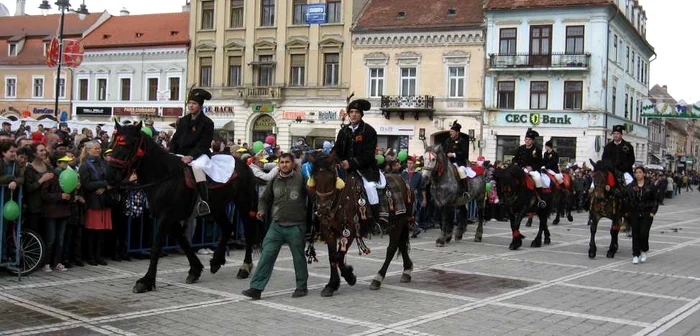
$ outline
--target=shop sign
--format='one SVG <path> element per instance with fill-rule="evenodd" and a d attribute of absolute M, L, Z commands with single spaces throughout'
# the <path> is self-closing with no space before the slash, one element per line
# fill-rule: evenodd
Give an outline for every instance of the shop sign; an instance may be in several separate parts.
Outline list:
<path fill-rule="evenodd" d="M 53 115 L 54 114 L 54 110 L 49 108 L 33 108 L 32 113 L 35 114 L 49 114 Z"/>
<path fill-rule="evenodd" d="M 540 113 L 531 113 L 529 114 L 507 114 L 505 117 L 505 121 L 508 123 L 529 123 L 534 126 L 537 126 L 541 124 L 568 125 L 572 125 L 571 117 L 567 115 L 560 116 L 556 116 L 543 115 Z"/>
<path fill-rule="evenodd" d="M 112 113 L 112 108 L 110 107 L 77 107 L 76 110 L 76 114 L 79 115 L 91 115 L 110 116 Z"/>
<path fill-rule="evenodd" d="M 158 107 L 114 107 L 114 114 L 117 115 L 127 116 L 130 115 L 139 115 L 158 116 Z"/>
<path fill-rule="evenodd" d="M 256 120 L 253 125 L 253 130 L 256 131 L 268 131 L 273 129 L 273 127 L 276 127 L 276 123 L 274 119 L 269 115 L 263 115 Z"/>
<path fill-rule="evenodd" d="M 262 105 L 253 105 L 252 108 L 253 112 L 257 112 L 268 113 L 274 112 L 274 105 L 268 104 L 264 104 Z"/>
<path fill-rule="evenodd" d="M 415 127 L 412 125 L 374 125 L 378 135 L 401 136 L 414 136 L 415 132 Z"/>
<path fill-rule="evenodd" d="M 514 126 L 537 127 L 578 127 L 582 128 L 597 127 L 604 127 L 605 116 L 599 113 L 569 112 L 536 112 L 488 112 L 487 116 L 490 125 L 497 126 Z"/>
<path fill-rule="evenodd" d="M 285 111 L 281 114 L 283 119 L 293 120 L 300 119 L 305 120 L 306 118 L 306 112 L 302 111 Z"/>
<path fill-rule="evenodd" d="M 318 114 L 318 120 L 323 121 L 334 121 L 338 120 L 338 112 L 336 111 L 322 110 L 317 112 Z"/>
<path fill-rule="evenodd" d="M 230 114 L 234 113 L 234 106 L 208 106 L 206 105 L 202 107 L 202 111 L 207 114 Z"/>
<path fill-rule="evenodd" d="M 182 116 L 183 112 L 183 108 L 179 107 L 178 108 L 168 107 L 164 107 L 162 110 L 162 116 L 169 116 L 178 117 Z"/>

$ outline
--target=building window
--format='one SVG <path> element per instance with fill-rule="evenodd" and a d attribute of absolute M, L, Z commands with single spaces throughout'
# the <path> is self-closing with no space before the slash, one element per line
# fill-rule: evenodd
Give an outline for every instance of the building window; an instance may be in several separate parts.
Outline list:
<path fill-rule="evenodd" d="M 85 78 L 81 79 L 79 79 L 79 95 L 78 99 L 83 101 L 88 100 L 88 96 L 89 80 Z"/>
<path fill-rule="evenodd" d="M 617 91 L 616 87 L 613 87 L 612 90 L 612 113 L 614 116 L 616 111 L 617 97 Z"/>
<path fill-rule="evenodd" d="M 292 20 L 294 25 L 301 25 L 305 24 L 305 14 L 307 6 L 307 0 L 294 0 L 293 3 L 293 15 Z"/>
<path fill-rule="evenodd" d="M 570 162 L 574 162 L 576 158 L 576 153 L 577 137 L 551 137 L 553 147 L 559 155 L 559 164 L 566 164 Z"/>
<path fill-rule="evenodd" d="M 66 91 L 65 84 L 65 78 L 60 78 L 58 82 L 58 97 L 61 98 L 65 98 Z"/>
<path fill-rule="evenodd" d="M 535 110 L 543 110 L 547 109 L 548 99 L 548 82 L 544 81 L 533 81 L 531 84 L 530 94 L 531 92 L 530 101 L 530 109 Z"/>
<path fill-rule="evenodd" d="M 210 87 L 212 83 L 212 57 L 201 57 L 200 60 L 200 72 L 199 70 L 200 78 L 200 86 L 205 87 Z"/>
<path fill-rule="evenodd" d="M 384 79 L 384 68 L 369 68 L 369 96 L 373 98 L 381 97 L 383 95 Z"/>
<path fill-rule="evenodd" d="M 339 73 L 340 75 L 339 61 L 340 61 L 338 53 L 328 53 L 324 55 L 324 86 L 335 86 L 339 85 Z"/>
<path fill-rule="evenodd" d="M 626 48 L 626 71 L 629 72 L 630 70 L 630 48 L 628 45 Z"/>
<path fill-rule="evenodd" d="M 44 79 L 42 78 L 34 78 L 33 81 L 33 98 L 43 98 L 44 94 Z"/>
<path fill-rule="evenodd" d="M 290 56 L 290 86 L 305 86 L 305 54 L 294 54 Z"/>
<path fill-rule="evenodd" d="M 633 94 L 634 94 L 633 92 L 632 95 L 629 96 L 629 108 L 631 116 L 630 115 L 630 120 L 635 120 L 636 118 L 636 116 L 634 114 L 635 105 L 634 102 L 634 98 Z M 627 116 L 626 117 L 627 119 Z"/>
<path fill-rule="evenodd" d="M 614 62 L 618 62 L 618 35 L 615 34 L 613 38 L 613 60 Z"/>
<path fill-rule="evenodd" d="M 120 81 L 120 99 L 123 101 L 130 101 L 131 99 L 131 78 L 121 78 Z"/>
<path fill-rule="evenodd" d="M 517 28 L 501 28 L 500 31 L 499 55 L 516 55 L 517 37 Z"/>
<path fill-rule="evenodd" d="M 629 108 L 628 104 L 629 94 L 627 93 L 625 93 L 625 100 L 624 105 L 625 103 L 624 112 L 624 118 L 627 119 L 629 118 Z"/>
<path fill-rule="evenodd" d="M 449 67 L 448 70 L 449 92 L 449 98 L 459 98 L 464 97 L 465 85 L 465 67 L 461 66 L 462 67 Z"/>
<path fill-rule="evenodd" d="M 148 78 L 147 82 L 148 84 L 148 100 L 151 101 L 155 101 L 157 100 L 158 86 L 158 78 Z"/>
<path fill-rule="evenodd" d="M 201 29 L 214 29 L 214 21 L 215 1 L 203 1 L 202 4 L 201 18 L 202 16 L 201 25 Z"/>
<path fill-rule="evenodd" d="M 178 77 L 170 77 L 169 80 L 169 87 L 170 95 L 169 100 L 172 101 L 178 101 L 180 97 L 180 78 Z"/>
<path fill-rule="evenodd" d="M 417 69 L 412 67 L 410 68 L 400 68 L 400 96 L 416 96 L 417 76 Z"/>
<path fill-rule="evenodd" d="M 15 78 L 6 78 L 5 81 L 5 97 L 8 98 L 16 98 L 17 83 L 17 79 Z"/>
<path fill-rule="evenodd" d="M 515 81 L 502 81 L 498 82 L 497 99 L 497 108 L 502 109 L 514 109 L 515 93 Z"/>
<path fill-rule="evenodd" d="M 274 66 L 270 63 L 274 60 L 272 55 L 259 55 L 259 62 L 267 64 L 261 64 L 259 69 L 258 78 L 258 86 L 266 87 L 267 86 L 272 86 L 274 79 Z"/>
<path fill-rule="evenodd" d="M 639 81 L 641 81 L 641 57 L 639 56 L 637 56 L 637 64 L 636 75 L 636 79 Z"/>
<path fill-rule="evenodd" d="M 499 160 L 507 164 L 511 164 L 515 153 L 520 145 L 520 140 L 519 136 L 497 136 L 496 160 Z"/>
<path fill-rule="evenodd" d="M 584 53 L 584 38 L 585 30 L 584 26 L 567 26 L 566 29 L 566 54 L 581 55 Z"/>
<path fill-rule="evenodd" d="M 634 79 L 635 69 L 635 59 L 636 55 L 635 51 L 632 51 L 631 64 L 630 70 L 629 72 L 632 76 Z"/>
<path fill-rule="evenodd" d="M 583 82 L 581 81 L 566 81 L 564 84 L 564 109 L 571 110 L 582 110 Z"/>
<path fill-rule="evenodd" d="M 100 101 L 105 101 L 107 97 L 107 79 L 105 78 L 98 78 L 97 81 L 97 100 Z"/>
<path fill-rule="evenodd" d="M 274 26 L 275 22 L 275 0 L 262 0 L 261 11 L 261 26 Z"/>
<path fill-rule="evenodd" d="M 242 56 L 230 56 L 229 61 L 228 86 L 232 87 L 236 87 L 241 86 L 242 82 Z"/>
<path fill-rule="evenodd" d="M 327 0 L 327 23 L 342 23 L 342 5 L 341 0 Z"/>
<path fill-rule="evenodd" d="M 244 0 L 231 0 L 230 15 L 230 28 L 238 28 L 243 27 L 244 19 Z"/>
<path fill-rule="evenodd" d="M 8 56 L 15 57 L 13 56 L 17 56 L 17 50 L 18 52 L 17 44 L 13 43 L 12 43 L 8 45 Z"/>

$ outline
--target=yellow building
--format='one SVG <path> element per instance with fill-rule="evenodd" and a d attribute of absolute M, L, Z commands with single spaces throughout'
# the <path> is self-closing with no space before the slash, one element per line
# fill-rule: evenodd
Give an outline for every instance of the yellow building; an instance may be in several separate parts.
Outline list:
<path fill-rule="evenodd" d="M 351 80 L 351 54 L 350 31 L 354 14 L 358 13 L 367 0 L 346 1 L 334 0 L 196 0 L 191 2 L 190 30 L 191 46 L 188 57 L 188 87 L 201 87 L 210 91 L 214 98 L 205 104 L 205 111 L 214 120 L 216 128 L 230 138 L 243 142 L 262 140 L 268 135 L 275 134 L 280 147 L 286 150 L 300 137 L 307 137 L 310 145 L 321 146 L 322 140 L 334 137 L 339 127 L 339 112 L 345 107 Z M 326 17 L 323 24 L 307 24 L 305 18 L 308 12 Z"/>
<path fill-rule="evenodd" d="M 456 119 L 462 126 L 462 132 L 476 139 L 470 146 L 470 159 L 475 160 L 479 152 L 476 147 L 481 137 L 481 119 L 483 104 L 484 50 L 484 37 L 482 0 L 447 1 L 393 0 L 380 1 L 372 0 L 358 18 L 353 33 L 352 68 L 353 73 L 351 87 L 356 97 L 368 97 L 373 106 L 372 111 L 365 113 L 365 121 L 374 126 L 379 136 L 378 145 L 383 148 L 407 149 L 410 154 L 423 155 L 425 145 L 442 142 L 449 134 L 450 127 Z"/>
<path fill-rule="evenodd" d="M 12 120 L 28 117 L 40 120 L 48 118 L 54 120 L 56 115 L 54 108 L 56 93 L 56 68 L 51 68 L 46 65 L 48 45 L 55 36 L 59 22 L 59 15 L 39 16 L 26 16 L 0 17 L 0 80 L 2 84 L 0 91 L 0 116 L 6 117 Z M 81 21 L 76 14 L 66 14 L 64 28 L 65 43 L 79 40 L 84 36 L 85 32 L 97 26 L 109 17 L 108 12 L 91 14 Z M 70 106 L 72 71 L 64 67 L 61 73 L 59 89 L 59 115 L 64 111 L 66 117 L 70 118 Z"/>

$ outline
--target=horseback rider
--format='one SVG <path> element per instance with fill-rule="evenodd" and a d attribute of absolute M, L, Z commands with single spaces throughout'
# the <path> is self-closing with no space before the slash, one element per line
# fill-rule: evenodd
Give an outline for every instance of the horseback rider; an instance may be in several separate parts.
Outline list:
<path fill-rule="evenodd" d="M 543 156 L 543 165 L 545 170 L 555 178 L 558 184 L 563 184 L 563 176 L 560 171 L 559 166 L 559 156 L 557 152 L 553 150 L 552 141 L 551 139 L 545 143 L 545 152 Z"/>
<path fill-rule="evenodd" d="M 351 173 L 356 172 L 360 174 L 363 178 L 369 204 L 370 204 L 374 220 L 378 222 L 379 218 L 379 201 L 376 189 L 381 182 L 380 176 L 375 157 L 375 151 L 377 144 L 377 134 L 374 128 L 362 120 L 365 111 L 371 109 L 371 103 L 363 99 L 359 99 L 351 102 L 347 107 L 347 114 L 350 120 L 349 125 L 343 125 L 338 135 L 332 151 L 339 160 L 341 168 Z"/>
<path fill-rule="evenodd" d="M 623 174 L 624 182 L 625 185 L 632 183 L 633 167 L 635 160 L 634 147 L 628 142 L 621 137 L 624 129 L 624 125 L 615 125 L 612 132 L 613 140 L 607 144 L 604 148 L 602 156 L 602 161 L 610 162 L 613 166 L 616 172 L 616 178 L 620 180 L 619 174 Z"/>
<path fill-rule="evenodd" d="M 176 131 L 171 140 L 170 147 L 171 152 L 182 156 L 182 161 L 191 166 L 196 183 L 199 199 L 196 209 L 198 216 L 204 216 L 209 214 L 210 210 L 208 202 L 208 187 L 206 174 L 203 169 L 209 160 L 210 148 L 214 133 L 214 125 L 211 119 L 202 113 L 202 107 L 205 100 L 209 100 L 212 96 L 208 91 L 201 89 L 194 89 L 190 91 L 188 99 L 187 108 L 190 113 L 180 118 L 177 124 Z"/>
<path fill-rule="evenodd" d="M 539 136 L 539 133 L 531 129 L 526 132 L 525 139 L 525 144 L 520 146 L 516 151 L 515 155 L 512 160 L 513 164 L 516 164 L 531 176 L 535 184 L 536 189 L 546 188 L 547 186 L 544 182 L 542 176 L 538 170 L 539 167 L 542 167 L 542 149 L 535 143 L 535 139 Z M 540 197 L 539 191 L 535 190 L 538 201 L 538 205 L 541 207 L 546 207 L 546 203 Z"/>
<path fill-rule="evenodd" d="M 463 137 L 461 133 L 461 125 L 455 120 L 450 129 L 450 136 L 443 144 L 444 151 L 452 164 L 456 166 L 461 182 L 462 180 L 465 198 L 470 199 L 468 179 L 476 177 L 476 173 L 467 165 L 469 152 L 469 136 Z"/>

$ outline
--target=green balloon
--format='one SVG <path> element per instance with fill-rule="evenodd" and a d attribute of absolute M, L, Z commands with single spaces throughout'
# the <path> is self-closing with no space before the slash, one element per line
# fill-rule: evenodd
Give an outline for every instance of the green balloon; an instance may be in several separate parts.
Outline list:
<path fill-rule="evenodd" d="M 491 191 L 492 187 L 492 186 L 491 182 L 487 182 L 485 185 L 485 189 L 487 193 Z"/>
<path fill-rule="evenodd" d="M 9 201 L 5 203 L 3 210 L 3 215 L 6 220 L 13 221 L 17 219 L 19 217 L 20 211 L 18 204 L 13 200 L 9 200 Z"/>
<path fill-rule="evenodd" d="M 375 158 L 377 162 L 377 164 L 379 164 L 380 165 L 384 163 L 385 159 L 386 158 L 382 155 L 379 154 L 375 156 Z"/>
<path fill-rule="evenodd" d="M 407 160 L 408 156 L 408 154 L 406 150 L 401 150 L 398 154 L 398 156 L 397 156 L 400 162 L 403 162 Z"/>
<path fill-rule="evenodd" d="M 72 193 L 76 189 L 78 182 L 78 175 L 74 170 L 69 168 L 64 170 L 59 177 L 59 185 L 63 192 L 68 193 Z"/>
<path fill-rule="evenodd" d="M 151 128 L 147 127 L 142 127 L 141 129 L 141 133 L 142 132 L 149 136 L 149 137 L 153 137 L 153 133 Z"/>
<path fill-rule="evenodd" d="M 257 141 L 253 143 L 253 150 L 254 154 L 256 154 L 262 150 L 264 149 L 264 145 L 262 141 Z"/>

